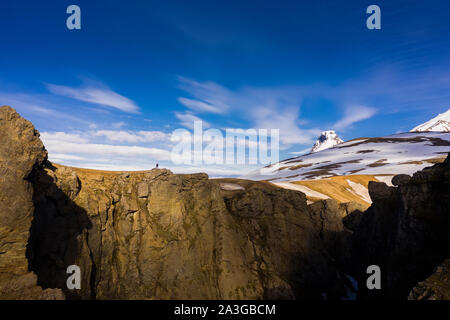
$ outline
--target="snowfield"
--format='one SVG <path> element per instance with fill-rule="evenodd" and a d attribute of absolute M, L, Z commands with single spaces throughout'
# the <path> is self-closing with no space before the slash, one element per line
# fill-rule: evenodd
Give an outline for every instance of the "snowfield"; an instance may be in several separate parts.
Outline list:
<path fill-rule="evenodd" d="M 449 109 L 445 112 L 440 114 L 434 118 L 422 124 L 417 126 L 410 131 L 412 132 L 436 131 L 445 132 L 449 132 L 450 130 L 450 109 Z"/>
<path fill-rule="evenodd" d="M 300 185 L 291 183 L 289 182 L 274 182 L 274 184 L 283 188 L 293 190 L 304 192 L 306 196 L 322 199 L 328 199 L 329 197 L 319 192 L 313 190 L 305 186 Z"/>
<path fill-rule="evenodd" d="M 257 180 L 264 180 L 276 182 L 321 179 L 334 176 L 351 175 L 382 175 L 411 174 L 435 163 L 443 161 L 450 150 L 450 132 L 410 132 L 375 138 L 364 138 L 351 140 L 322 151 L 308 154 L 288 159 L 264 168 L 264 170 L 256 170 L 240 177 L 244 179 Z"/>

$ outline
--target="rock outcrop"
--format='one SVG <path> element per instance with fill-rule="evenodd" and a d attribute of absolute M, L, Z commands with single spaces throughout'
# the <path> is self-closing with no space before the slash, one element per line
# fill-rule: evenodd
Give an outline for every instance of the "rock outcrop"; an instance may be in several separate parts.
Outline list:
<path fill-rule="evenodd" d="M 58 299 L 63 298 L 62 292 L 58 290 L 44 290 L 36 285 L 36 275 L 28 271 L 28 261 L 26 257 L 26 250 L 29 234 L 34 212 L 32 185 L 28 180 L 33 171 L 40 167 L 47 158 L 47 153 L 40 139 L 38 133 L 30 122 L 22 118 L 10 107 L 0 107 L 0 241 L 0 298 L 7 299 Z"/>
<path fill-rule="evenodd" d="M 336 282 L 336 270 L 321 239 L 321 227 L 315 220 L 319 218 L 309 213 L 304 194 L 279 188 L 263 182 L 240 181 L 241 189 L 230 191 L 221 189 L 218 181 L 209 180 L 206 174 L 176 175 L 165 169 L 155 169 L 148 172 L 109 174 L 57 166 L 38 171 L 32 178 L 35 189 L 35 216 L 30 239 L 31 266 L 38 276 L 41 286 L 64 289 L 68 297 L 88 299 L 270 299 L 317 298 Z M 65 289 L 67 265 L 79 265 L 82 272 L 82 290 L 73 292 Z"/>
<path fill-rule="evenodd" d="M 346 270 L 363 284 L 359 293 L 359 298 L 376 298 L 405 299 L 412 287 L 432 274 L 435 267 L 450 257 L 450 186 L 450 160 L 448 156 L 444 163 L 434 165 L 416 173 L 411 178 L 405 175 L 394 177 L 393 182 L 398 187 L 388 187 L 385 183 L 369 182 L 369 192 L 373 202 L 369 209 L 363 213 L 355 212 L 344 218 L 344 224 L 354 232 L 349 243 L 352 249 L 351 259 L 347 263 Z M 381 268 L 382 290 L 366 290 L 364 283 L 368 276 L 365 272 L 368 265 L 377 265 Z"/>
<path fill-rule="evenodd" d="M 69 299 L 280 299 L 333 297 L 339 294 L 340 280 L 336 278 L 337 270 L 323 239 L 321 218 L 309 210 L 304 193 L 279 188 L 268 183 L 239 180 L 239 188 L 223 188 L 219 181 L 208 179 L 207 174 L 176 175 L 165 169 L 156 169 L 145 172 L 114 173 L 72 168 L 51 164 L 46 159 L 46 153 L 34 128 L 11 109 L 2 108 L 2 114 L 9 114 L 2 125 L 2 131 L 7 132 L 2 149 L 2 170 L 8 170 L 7 180 L 2 181 L 2 199 L 6 200 L 0 209 L 2 220 L 0 242 L 3 275 L 8 276 L 20 269 L 22 273 L 29 274 L 27 267 L 37 276 L 39 285 L 45 288 L 60 288 Z M 67 275 L 66 270 L 72 264 L 81 268 L 81 290 L 68 290 L 66 286 Z M 342 226 L 339 215 L 324 218 L 334 226 Z M 12 215 L 23 220 L 12 219 Z"/>
<path fill-rule="evenodd" d="M 450 259 L 446 259 L 442 264 L 438 266 L 433 274 L 425 280 L 421 282 L 416 286 L 412 289 L 408 297 L 409 300 L 450 300 Z"/>

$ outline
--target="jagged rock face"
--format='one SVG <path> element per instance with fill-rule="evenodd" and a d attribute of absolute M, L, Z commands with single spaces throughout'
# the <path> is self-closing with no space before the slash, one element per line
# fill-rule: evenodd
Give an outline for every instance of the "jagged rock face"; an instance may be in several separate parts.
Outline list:
<path fill-rule="evenodd" d="M 366 212 L 351 215 L 354 222 L 350 227 L 346 217 L 343 222 L 355 232 L 351 241 L 354 250 L 352 264 L 347 266 L 363 284 L 368 276 L 365 272 L 365 267 L 374 264 L 380 266 L 382 278 L 382 290 L 365 291 L 362 285 L 360 297 L 390 298 L 405 299 L 413 286 L 431 274 L 434 268 L 450 255 L 450 213 L 450 161 L 448 157 L 445 162 L 423 170 L 416 173 L 410 178 L 402 176 L 394 180 L 398 187 L 389 187 L 383 183 L 371 182 L 369 186 L 369 192 L 373 201 L 372 205 Z"/>
<path fill-rule="evenodd" d="M 327 199 L 312 203 L 309 207 L 314 219 L 313 220 L 320 232 L 319 236 L 324 243 L 329 254 L 335 259 L 346 261 L 350 260 L 350 247 L 349 243 L 352 233 L 344 228 L 343 219 L 347 219 L 347 225 L 351 225 L 350 219 L 357 216 L 357 214 L 362 214 L 366 207 L 363 205 L 355 202 L 343 203 L 339 203 L 333 199 Z"/>
<path fill-rule="evenodd" d="M 315 215 L 307 206 L 305 195 L 299 192 L 282 189 L 264 182 L 239 181 L 239 188 L 222 188 L 219 181 L 209 180 L 207 174 L 176 175 L 167 170 L 157 169 L 145 172 L 125 173 L 103 172 L 53 165 L 46 160 L 46 152 L 35 129 L 10 108 L 1 108 L 1 129 L 5 142 L 1 147 L 2 172 L 1 195 L 0 264 L 3 277 L 10 279 L 8 286 L 23 298 L 63 297 L 60 289 L 41 290 L 34 281 L 44 288 L 61 288 L 67 298 L 104 299 L 262 299 L 321 298 L 324 293 L 333 296 L 341 284 L 336 278 L 337 271 L 329 255 L 321 233 L 322 223 L 314 220 L 334 220 Z M 70 290 L 66 288 L 67 268 L 72 264 L 81 268 L 81 290 Z M 0 298 L 19 298 L 6 292 L 2 277 Z M 10 275 L 24 276 L 18 280 Z M 339 218 L 332 224 L 339 226 Z"/>
<path fill-rule="evenodd" d="M 64 288 L 67 275 L 64 268 L 72 264 L 80 265 L 82 272 L 82 289 L 78 292 L 66 291 L 66 295 L 73 298 L 120 299 L 262 299 L 318 298 L 334 286 L 339 286 L 336 276 L 337 269 L 332 264 L 322 239 L 320 218 L 309 212 L 304 194 L 279 188 L 263 182 L 240 181 L 241 190 L 222 190 L 218 181 L 209 180 L 206 174 L 176 175 L 165 169 L 155 169 L 144 173 L 102 174 L 59 166 L 48 168 L 34 176 L 36 212 L 32 232 L 32 266 L 43 286 Z M 333 224 L 342 228 L 340 217 L 328 217 Z"/>
<path fill-rule="evenodd" d="M 0 298 L 7 299 L 51 299 L 64 298 L 60 290 L 48 290 L 44 291 L 36 285 L 36 276 L 28 271 L 28 261 L 26 257 L 26 248 L 28 241 L 30 228 L 33 217 L 34 208 L 32 198 L 32 186 L 28 179 L 32 171 L 43 163 L 47 157 L 47 153 L 39 138 L 39 134 L 30 122 L 22 118 L 10 107 L 0 107 L 0 135 L 1 139 L 0 146 Z"/>
<path fill-rule="evenodd" d="M 446 259 L 442 264 L 438 266 L 433 274 L 424 281 L 420 283 L 412 289 L 408 297 L 408 300 L 450 300 L 450 259 Z"/>

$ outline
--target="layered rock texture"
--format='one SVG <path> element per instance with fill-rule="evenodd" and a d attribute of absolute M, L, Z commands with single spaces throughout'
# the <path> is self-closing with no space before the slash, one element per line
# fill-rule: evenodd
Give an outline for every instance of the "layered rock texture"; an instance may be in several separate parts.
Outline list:
<path fill-rule="evenodd" d="M 2 132 L 8 132 L 2 143 L 2 178 L 2 201 L 1 258 L 3 275 L 7 278 L 16 272 L 27 273 L 28 269 L 37 275 L 39 285 L 44 288 L 61 288 L 67 298 L 98 299 L 268 299 L 320 298 L 324 292 L 330 296 L 338 294 L 339 281 L 336 277 L 337 270 L 322 238 L 322 217 L 314 214 L 309 210 L 303 193 L 282 189 L 265 182 L 240 181 L 239 188 L 223 187 L 220 181 L 211 180 L 204 174 L 176 175 L 167 170 L 157 169 L 145 172 L 121 173 L 94 171 L 54 165 L 46 161 L 46 152 L 33 127 L 10 108 L 1 108 Z M 67 269 L 68 265 L 79 265 L 82 277 L 80 290 L 66 289 Z M 340 218 L 332 216 L 325 222 L 342 226 Z"/>
<path fill-rule="evenodd" d="M 416 286 L 412 289 L 408 297 L 409 300 L 450 300 L 450 259 L 446 259 L 442 264 L 438 266 L 433 274 L 425 280 L 421 282 Z"/>
<path fill-rule="evenodd" d="M 35 169 L 42 165 L 46 158 L 47 154 L 37 132 L 31 123 L 20 117 L 11 107 L 0 107 L 0 241 L 0 297 L 8 299 L 34 298 L 55 299 L 64 297 L 60 290 L 44 290 L 36 285 L 36 275 L 28 270 L 28 261 L 26 257 L 26 249 L 28 242 L 30 228 L 34 212 L 32 184 L 27 180 Z"/>
<path fill-rule="evenodd" d="M 48 167 L 34 175 L 36 213 L 31 233 L 31 265 L 43 286 L 64 288 L 67 276 L 66 267 L 73 264 L 80 266 L 82 271 L 82 288 L 78 293 L 66 292 L 82 298 L 111 299 L 225 299 L 291 298 L 321 295 L 315 286 L 324 290 L 334 279 L 333 268 L 320 239 L 319 229 L 313 217 L 309 215 L 304 194 L 288 192 L 265 183 L 243 183 L 244 190 L 230 191 L 222 190 L 218 182 L 210 180 L 205 174 L 175 175 L 164 169 L 138 173 L 104 174 L 62 167 Z"/>
<path fill-rule="evenodd" d="M 50 163 L 37 131 L 10 107 L 0 107 L 0 273 L 0 299 L 322 299 L 360 298 L 439 299 L 448 297 L 448 266 L 442 262 L 448 257 L 449 239 L 449 165 L 448 161 L 412 176 L 401 176 L 393 180 L 397 187 L 389 187 L 382 183 L 369 183 L 369 191 L 374 202 L 369 209 L 355 203 L 339 203 L 330 199 L 316 202 L 308 206 L 303 192 L 279 188 L 269 183 L 235 179 L 212 180 L 205 174 L 176 175 L 162 168 L 143 172 L 108 172 L 66 167 Z M 364 290 L 365 270 L 370 264 L 379 264 L 383 274 L 382 290 L 375 293 Z M 68 290 L 66 268 L 75 264 L 81 269 L 81 290 Z M 358 291 L 353 277 L 360 283 Z"/>

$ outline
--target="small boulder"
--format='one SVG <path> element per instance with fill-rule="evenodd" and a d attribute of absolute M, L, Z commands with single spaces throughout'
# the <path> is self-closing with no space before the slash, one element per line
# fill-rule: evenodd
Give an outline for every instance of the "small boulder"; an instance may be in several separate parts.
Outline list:
<path fill-rule="evenodd" d="M 397 186 L 405 184 L 409 182 L 411 178 L 412 177 L 406 174 L 401 174 L 394 176 L 392 179 L 392 184 L 395 186 Z"/>

